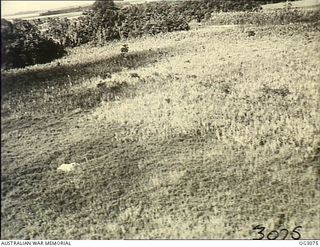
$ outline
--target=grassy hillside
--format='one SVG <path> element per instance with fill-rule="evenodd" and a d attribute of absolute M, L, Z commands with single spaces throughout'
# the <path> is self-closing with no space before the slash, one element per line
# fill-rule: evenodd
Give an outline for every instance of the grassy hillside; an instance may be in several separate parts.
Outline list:
<path fill-rule="evenodd" d="M 311 8 L 318 7 L 320 6 L 320 2 L 317 0 L 301 0 L 297 1 L 284 2 L 269 4 L 263 5 L 263 9 L 276 9 L 283 8 L 288 6 L 288 4 L 295 8 Z"/>
<path fill-rule="evenodd" d="M 1 231 L 3 239 L 60 239 L 211 238 L 242 238 L 251 239 L 259 236 L 252 229 L 256 224 L 264 225 L 269 231 L 283 227 L 291 230 L 300 224 L 302 238 L 319 238 L 319 136 L 319 33 L 303 26 L 288 25 L 269 27 L 207 27 L 190 31 L 129 40 L 129 54 L 120 54 L 123 43 L 115 42 L 100 48 L 81 47 L 71 50 L 68 56 L 50 64 L 3 72 L 5 82 L 2 103 L 2 212 Z M 56 170 L 62 163 L 79 163 L 74 171 L 67 173 Z M 248 31 L 255 31 L 255 36 L 248 36 Z"/>

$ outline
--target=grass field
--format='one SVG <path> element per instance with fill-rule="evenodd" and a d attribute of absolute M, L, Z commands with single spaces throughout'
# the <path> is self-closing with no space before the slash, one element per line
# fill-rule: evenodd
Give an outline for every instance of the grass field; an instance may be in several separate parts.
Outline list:
<path fill-rule="evenodd" d="M 230 238 L 251 239 L 261 236 L 251 229 L 260 224 L 271 230 L 285 228 L 291 230 L 300 225 L 302 238 L 320 238 L 319 212 L 320 174 L 319 162 L 320 148 L 319 94 L 320 64 L 319 32 L 301 26 L 288 25 L 275 27 L 227 26 L 208 26 L 186 32 L 173 33 L 128 41 L 129 51 L 125 56 L 119 52 L 124 42 L 115 42 L 103 47 L 82 47 L 71 50 L 68 56 L 52 63 L 3 72 L 5 82 L 2 100 L 2 212 L 1 231 L 3 239 L 169 239 L 186 238 L 219 239 Z M 62 163 L 79 163 L 75 170 L 68 173 L 56 170 Z M 249 37 L 246 31 L 254 31 L 256 35 Z"/>
<path fill-rule="evenodd" d="M 282 2 L 278 3 L 270 4 L 263 5 L 263 9 L 267 10 L 268 9 L 276 9 L 283 8 L 289 5 L 288 4 L 289 2 L 291 6 L 295 8 L 310 8 L 319 7 L 320 5 L 320 1 L 318 0 L 299 0 L 301 1 L 296 1 Z"/>

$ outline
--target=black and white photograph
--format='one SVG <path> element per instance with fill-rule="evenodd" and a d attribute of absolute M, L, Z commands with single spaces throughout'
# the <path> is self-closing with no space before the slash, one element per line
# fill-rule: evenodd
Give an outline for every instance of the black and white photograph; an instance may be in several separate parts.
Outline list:
<path fill-rule="evenodd" d="M 318 246 L 320 237 L 320 0 L 99 0 L 93 1 L 1 0 L 1 240 L 52 240 L 44 245 L 69 245 L 67 240 L 266 240 L 295 240 L 295 246 Z"/>

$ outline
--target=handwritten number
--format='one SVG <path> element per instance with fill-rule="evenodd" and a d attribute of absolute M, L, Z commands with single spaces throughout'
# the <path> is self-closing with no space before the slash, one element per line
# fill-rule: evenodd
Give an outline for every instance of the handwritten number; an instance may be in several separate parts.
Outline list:
<path fill-rule="evenodd" d="M 270 234 L 267 235 L 267 239 L 270 240 L 274 240 L 278 238 L 279 237 L 279 233 L 275 230 L 272 231 L 268 233 Z M 269 237 L 274 233 L 276 233 L 275 237 L 273 238 Z"/>
<path fill-rule="evenodd" d="M 275 240 L 283 233 L 281 232 L 285 232 L 285 233 L 282 239 L 285 240 L 289 234 L 289 230 L 285 229 L 278 230 L 280 231 L 274 230 L 269 232 L 266 237 L 267 237 L 268 240 Z M 260 225 L 258 225 L 252 228 L 258 232 L 256 233 L 261 235 L 260 236 L 259 238 L 253 238 L 253 240 L 260 240 L 264 239 L 265 235 L 264 236 L 264 231 L 266 228 Z M 299 231 L 302 227 L 303 226 L 298 226 L 294 228 L 291 233 L 291 238 L 295 240 L 299 240 L 301 237 L 301 235 Z"/>
<path fill-rule="evenodd" d="M 301 234 L 297 231 L 298 228 L 302 228 L 302 226 L 298 226 L 294 228 L 291 234 L 292 239 L 297 240 L 299 240 L 301 238 Z M 299 236 L 298 237 L 294 237 L 294 233 L 295 233 Z"/>
<path fill-rule="evenodd" d="M 253 230 L 261 230 L 257 233 L 262 235 L 261 238 L 255 238 L 252 240 L 262 240 L 264 237 L 264 233 L 263 232 L 265 229 L 265 227 L 258 225 L 254 227 Z"/>
<path fill-rule="evenodd" d="M 290 232 L 286 229 L 281 229 L 280 231 L 280 235 L 282 231 L 285 231 L 286 233 L 284 237 L 283 238 L 284 241 L 287 237 L 289 233 Z"/>

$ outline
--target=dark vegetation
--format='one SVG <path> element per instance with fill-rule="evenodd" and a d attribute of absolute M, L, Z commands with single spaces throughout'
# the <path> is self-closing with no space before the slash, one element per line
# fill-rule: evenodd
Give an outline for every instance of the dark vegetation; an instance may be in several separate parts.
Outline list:
<path fill-rule="evenodd" d="M 190 30 L 188 23 L 193 20 L 200 22 L 204 20 L 210 20 L 219 12 L 235 12 L 242 11 L 245 18 L 249 15 L 253 19 L 251 24 L 261 24 L 256 21 L 261 19 L 259 14 L 253 14 L 262 9 L 260 5 L 271 1 L 261 0 L 242 0 L 238 1 L 226 0 L 202 0 L 162 2 L 155 2 L 125 6 L 117 5 L 111 0 L 105 0 L 103 1 L 96 1 L 91 8 L 85 11 L 83 15 L 75 19 L 61 18 L 50 18 L 38 19 L 27 21 L 17 20 L 12 23 L 3 20 L 1 30 L 2 38 L 1 47 L 3 56 L 1 64 L 2 68 L 18 68 L 40 63 L 46 63 L 62 56 L 65 52 L 65 48 L 78 46 L 83 44 L 90 43 L 94 45 L 102 45 L 109 41 L 130 38 L 134 38 L 143 36 L 176 31 Z M 284 16 L 280 13 L 275 20 L 281 23 L 282 19 L 293 21 L 297 18 L 302 21 L 304 16 L 297 16 L 297 13 L 291 12 Z M 235 24 L 243 23 L 236 18 L 234 18 Z M 226 23 L 230 23 L 229 19 Z"/>
<path fill-rule="evenodd" d="M 103 44 L 111 40 L 138 37 L 176 31 L 189 30 L 188 22 L 192 20 L 196 20 L 200 22 L 205 19 L 209 19 L 214 12 L 241 11 L 254 11 L 259 9 L 260 5 L 254 1 L 243 0 L 241 1 L 204 0 L 202 1 L 164 2 L 155 2 L 143 4 L 130 5 L 120 8 L 111 1 L 98 1 L 93 5 L 92 9 L 84 12 L 84 15 L 76 19 L 67 19 L 53 18 L 32 20 L 31 23 L 36 26 L 39 26 L 42 32 L 47 38 L 51 38 L 65 47 L 73 47 L 90 42 L 94 44 Z"/>
<path fill-rule="evenodd" d="M 46 63 L 63 56 L 65 53 L 64 49 L 59 44 L 55 43 L 52 39 L 48 39 L 41 35 L 38 29 L 27 21 L 21 21 L 13 24 L 3 19 L 1 21 L 1 52 L 2 56 L 1 61 L 1 67 L 6 68 L 17 68 L 24 67 L 29 65 Z"/>
<path fill-rule="evenodd" d="M 256 2 L 260 4 L 269 4 L 282 2 L 286 2 L 286 0 L 253 0 Z M 289 2 L 296 1 L 294 0 L 289 0 Z"/>

